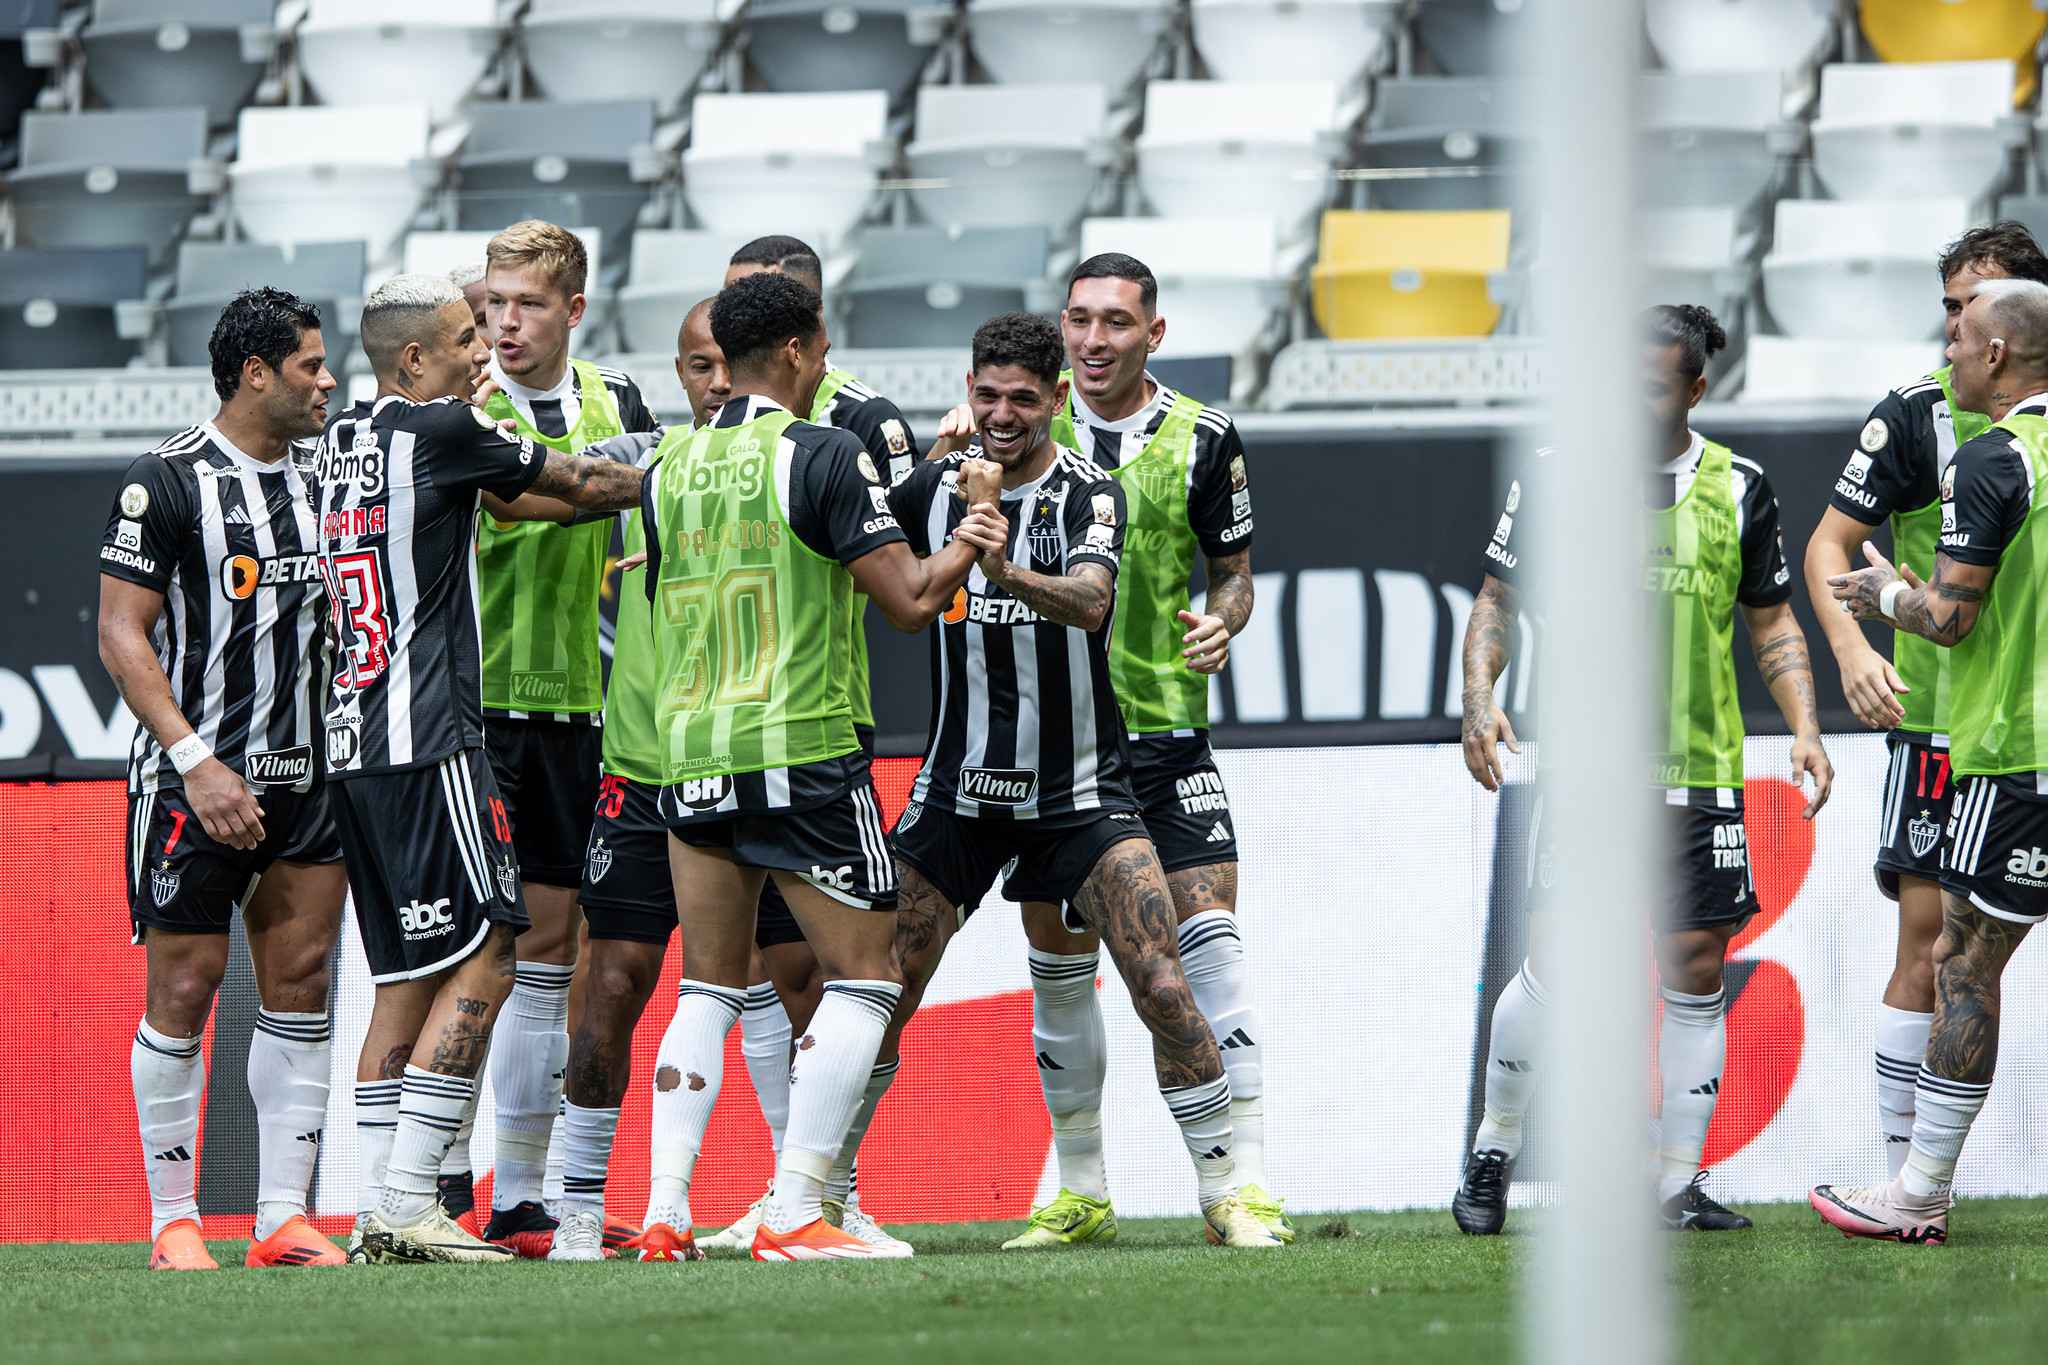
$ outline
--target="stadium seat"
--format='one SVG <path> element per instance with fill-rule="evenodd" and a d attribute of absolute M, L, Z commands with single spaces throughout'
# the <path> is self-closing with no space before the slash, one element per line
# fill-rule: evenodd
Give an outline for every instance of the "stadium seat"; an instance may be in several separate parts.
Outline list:
<path fill-rule="evenodd" d="M 882 88 L 896 96 L 916 82 L 941 33 L 951 7 L 936 8 L 930 0 L 859 0 L 851 5 L 840 0 L 753 0 L 747 11 L 747 59 L 770 89 L 779 92 L 831 91 Z"/>
<path fill-rule="evenodd" d="M 272 0 L 94 0 L 91 22 L 81 31 L 87 81 L 98 95 L 114 108 L 206 106 L 212 125 L 228 124 L 254 91 L 274 47 Z"/>
<path fill-rule="evenodd" d="M 1304 79 L 1284 82 L 1198 81 L 1151 81 L 1146 89 L 1145 130 L 1136 140 L 1138 183 L 1154 210 L 1166 217 L 1198 217 L 1222 205 L 1255 204 L 1275 215 L 1284 239 L 1293 236 L 1327 200 L 1330 162 L 1341 147 L 1336 85 Z"/>
<path fill-rule="evenodd" d="M 533 0 L 522 21 L 523 47 L 527 68 L 541 91 L 551 99 L 570 101 L 600 97 L 617 100 L 651 100 L 665 113 L 675 110 L 719 44 L 721 22 L 719 0 Z"/>
<path fill-rule="evenodd" d="M 1483 75 L 1508 68 L 1506 57 L 1528 38 L 1523 28 L 1524 6 L 1517 0 L 1420 0 L 1416 7 L 1415 36 L 1444 74 L 1458 76 Z"/>
<path fill-rule="evenodd" d="M 1650 209 L 1640 216 L 1642 255 L 1646 273 L 1644 303 L 1697 304 L 1708 307 L 1728 321 L 1729 301 L 1745 293 L 1746 275 L 1738 266 L 1738 208 L 1725 206 Z"/>
<path fill-rule="evenodd" d="M 456 231 L 417 231 L 406 234 L 399 268 L 405 273 L 445 273 L 459 266 L 483 263 L 486 245 L 496 232 L 483 230 L 460 230 Z M 596 279 L 603 267 L 603 235 L 598 229 L 578 226 L 569 229 L 582 240 L 588 256 L 590 288 L 595 288 Z"/>
<path fill-rule="evenodd" d="M 24 111 L 34 106 L 39 92 L 48 82 L 47 71 L 27 65 L 22 35 L 28 30 L 55 28 L 59 20 L 61 0 L 10 0 L 0 6 L 0 141 L 12 140 L 18 133 L 18 120 Z"/>
<path fill-rule="evenodd" d="M 931 223 L 975 227 L 1035 225 L 1058 231 L 1070 225 L 1085 207 L 1100 165 L 1107 164 L 1113 147 L 1103 135 L 1105 92 L 1098 84 L 924 85 L 917 90 L 915 136 L 905 150 L 909 175 L 916 184 L 908 193 L 920 214 Z"/>
<path fill-rule="evenodd" d="M 1646 0 L 1645 22 L 1652 46 L 1666 67 L 1686 71 L 1793 70 L 1819 57 L 1831 41 L 1836 6 L 1807 0 Z"/>
<path fill-rule="evenodd" d="M 116 305 L 143 298 L 146 254 L 139 247 L 107 250 L 84 249 L 0 251 L 0 369 L 119 368 L 137 353 L 137 343 L 122 338 L 116 319 Z"/>
<path fill-rule="evenodd" d="M 1715 73 L 1651 71 L 1641 77 L 1642 202 L 1665 207 L 1749 204 L 1768 186 L 1777 167 L 1777 150 L 1797 140 L 1797 131 L 1784 123 L 1781 111 L 1781 79 L 1776 72 Z"/>
<path fill-rule="evenodd" d="M 1512 222 L 1505 210 L 1468 211 L 1330 211 L 1322 216 L 1319 258 L 1312 272 L 1312 308 L 1323 333 L 1337 340 L 1490 335 L 1503 310 L 1489 295 L 1489 275 L 1507 269 Z"/>
<path fill-rule="evenodd" d="M 23 116 L 20 167 L 7 178 L 18 239 L 23 245 L 49 247 L 143 247 L 155 262 L 165 257 L 175 236 L 202 203 L 194 191 L 212 188 L 222 169 L 203 160 L 207 137 L 206 110 L 195 108 L 88 112 L 73 114 L 29 112 Z"/>
<path fill-rule="evenodd" d="M 1858 17 L 1864 34 L 1881 61 L 1897 63 L 1965 61 L 2003 59 L 2016 63 L 2015 103 L 2022 107 L 2031 103 L 2037 75 L 2033 56 L 2048 18 L 2031 0 L 1861 0 Z"/>
<path fill-rule="evenodd" d="M 1380 68 L 1387 52 L 1389 31 L 1402 7 L 1398 0 L 1194 0 L 1190 10 L 1194 43 L 1213 77 L 1226 81 L 1295 81 L 1345 83 L 1365 71 Z"/>
<path fill-rule="evenodd" d="M 893 227 L 867 229 L 860 237 L 860 255 L 845 288 L 849 317 L 848 345 L 862 348 L 959 347 L 970 345 L 976 328 L 994 314 L 1031 308 L 1027 290 L 1045 279 L 1048 235 L 1044 227 L 963 228 Z"/>
<path fill-rule="evenodd" d="M 297 28 L 298 59 L 308 83 L 323 104 L 374 104 L 399 101 L 424 101 L 435 124 L 447 120 L 487 69 L 500 41 L 496 0 L 437 0 L 423 7 L 418 0 L 312 0 L 309 15 Z"/>
<path fill-rule="evenodd" d="M 291 249 L 242 243 L 185 242 L 178 253 L 175 294 L 166 305 L 170 358 L 174 365 L 208 365 L 208 341 L 223 306 L 238 293 L 253 286 L 268 285 L 292 292 L 321 308 L 331 369 L 338 369 L 346 349 L 341 338 L 353 336 L 358 329 L 364 289 L 365 251 L 361 241 L 304 244 Z"/>
<path fill-rule="evenodd" d="M 731 256 L 757 233 L 644 229 L 633 235 L 627 284 L 618 293 L 617 317 L 627 351 L 674 354 L 677 334 L 686 313 L 697 302 L 720 291 Z M 815 243 L 820 236 L 808 229 L 795 235 Z"/>
<path fill-rule="evenodd" d="M 877 167 L 882 164 L 888 96 L 880 89 L 826 94 L 710 94 L 697 96 L 693 105 L 691 143 L 683 155 L 685 197 L 703 225 L 717 231 L 757 233 L 787 231 L 790 224 L 824 225 L 828 242 L 839 238 L 857 222 L 875 189 Z"/>
<path fill-rule="evenodd" d="M 1401 210 L 1463 210 L 1514 206 L 1514 167 L 1527 162 L 1531 150 L 1528 120 L 1517 112 L 1525 93 L 1515 81 L 1459 77 L 1421 77 L 1379 81 L 1364 140 L 1364 163 L 1371 168 L 1439 170 L 1447 174 L 1419 178 L 1370 181 L 1368 193 L 1372 207 Z"/>
<path fill-rule="evenodd" d="M 1935 299 L 1932 261 L 1970 222 L 1968 203 L 1928 197 L 1888 202 L 1780 201 L 1777 206 L 1773 249 L 1763 262 L 1764 297 L 1772 316 L 1783 333 L 1802 338 L 1911 343 L 1936 336 L 1943 320 Z"/>
<path fill-rule="evenodd" d="M 1159 282 L 1158 312 L 1167 319 L 1167 331 L 1159 353 L 1168 358 L 1241 355 L 1256 345 L 1286 291 L 1277 260 L 1278 228 L 1271 214 L 1179 219 L 1149 218 L 1092 218 L 1082 221 L 1080 258 L 1116 250 L 1137 257 L 1151 268 Z"/>
<path fill-rule="evenodd" d="M 1744 386 L 1737 399 L 1746 403 L 1798 401 L 1849 403 L 1861 408 L 1873 403 L 1904 376 L 1926 373 L 1942 363 L 1940 343 L 1925 341 L 1912 343 L 1824 340 L 1752 335 L 1746 349 Z"/>
<path fill-rule="evenodd" d="M 1831 65 L 1822 68 L 1819 110 L 1811 128 L 1814 170 L 1837 199 L 1977 198 L 1992 191 L 2007 172 L 2009 152 L 1999 124 L 2012 111 L 2013 65 L 2007 60 L 1977 62 Z"/>
<path fill-rule="evenodd" d="M 428 140 L 428 114 L 423 103 L 333 107 L 249 108 L 240 115 L 237 160 L 229 167 L 235 215 L 249 237 L 262 243 L 366 241 L 373 261 L 390 253 L 419 205 Z"/>
<path fill-rule="evenodd" d="M 1139 74 L 1170 21 L 1171 10 L 1164 0 L 1077 0 L 1049 5 L 1042 0 L 970 0 L 968 12 L 973 53 L 995 81 L 1006 84 L 1036 82 L 1053 76 L 1065 81 L 1100 84 L 1114 95 Z"/>
<path fill-rule="evenodd" d="M 644 174 L 655 121 L 654 104 L 644 101 L 593 103 L 480 103 L 472 108 L 473 126 L 456 165 L 460 184 L 456 198 L 459 228 L 493 231 L 530 217 L 570 226 L 593 226 L 614 242 L 624 242 L 650 192 L 635 173 Z"/>

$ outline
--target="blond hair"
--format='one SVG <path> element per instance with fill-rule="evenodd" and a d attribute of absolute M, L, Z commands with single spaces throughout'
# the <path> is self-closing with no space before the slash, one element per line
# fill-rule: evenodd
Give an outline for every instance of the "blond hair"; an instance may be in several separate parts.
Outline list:
<path fill-rule="evenodd" d="M 566 298 L 583 293 L 587 281 L 588 257 L 584 245 L 574 233 L 558 225 L 540 220 L 525 220 L 500 231 L 487 244 L 485 252 L 486 267 L 539 268 Z"/>

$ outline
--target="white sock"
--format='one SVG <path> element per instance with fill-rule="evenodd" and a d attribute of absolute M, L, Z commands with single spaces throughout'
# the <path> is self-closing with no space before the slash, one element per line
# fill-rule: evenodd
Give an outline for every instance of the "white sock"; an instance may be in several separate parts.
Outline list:
<path fill-rule="evenodd" d="M 1182 1087 L 1161 1087 L 1161 1092 L 1179 1128 L 1195 1167 L 1198 1183 L 1198 1201 L 1204 1209 L 1236 1191 L 1237 1185 L 1233 1155 L 1228 1076 L 1221 1076 L 1210 1082 Z"/>
<path fill-rule="evenodd" d="M 197 1221 L 196 1184 L 199 1116 L 205 1087 L 205 1064 L 201 1052 L 201 1037 L 175 1038 L 157 1032 L 142 1020 L 131 1048 L 131 1073 L 152 1215 L 151 1240 L 171 1223 L 185 1218 Z"/>
<path fill-rule="evenodd" d="M 897 982 L 849 979 L 826 982 L 821 1003 L 798 1050 L 791 1074 L 789 1119 L 765 1221 L 770 1232 L 792 1232 L 822 1217 L 822 1190 L 873 1072 L 882 1037 L 903 989 Z"/>
<path fill-rule="evenodd" d="M 257 1118 L 259 1141 L 258 1217 L 253 1234 L 258 1241 L 271 1235 L 292 1216 L 303 1215 L 322 1139 L 330 1086 L 330 1017 L 325 1013 L 283 1013 L 259 1008 L 248 1056 L 247 1079 Z"/>
<path fill-rule="evenodd" d="M 408 1064 L 402 1080 L 398 1120 L 379 1208 L 386 1221 L 398 1227 L 414 1223 L 427 1214 L 436 1204 L 436 1183 L 442 1160 L 459 1127 L 464 1106 L 474 1101 L 478 1083 L 474 1079 L 439 1074 Z"/>
<path fill-rule="evenodd" d="M 364 1211 L 377 1207 L 381 1199 L 398 1122 L 402 1081 L 394 1078 L 371 1081 L 356 1081 L 354 1090 L 359 1156 L 358 1209 Z"/>
<path fill-rule="evenodd" d="M 1899 1177 L 1906 1193 L 1921 1198 L 1948 1194 L 1952 1188 L 1955 1167 L 1966 1138 L 1989 1093 L 1990 1085 L 1955 1081 L 1936 1076 L 1923 1066 L 1919 1074 L 1915 1100 L 1915 1120 L 1910 1148 Z"/>
<path fill-rule="evenodd" d="M 489 1065 L 496 1101 L 496 1142 L 491 1202 L 493 1210 L 510 1210 L 522 1202 L 541 1201 L 551 1132 L 560 1107 L 569 1042 L 566 1031 L 567 1002 L 573 966 L 520 962 L 515 967 L 515 984 L 495 1024 Z"/>
<path fill-rule="evenodd" d="M 858 1207 L 853 1191 L 858 1150 L 880 1102 L 896 1076 L 900 1065 L 900 1060 L 877 1065 L 872 1070 L 826 1183 L 822 1198 L 848 1207 Z"/>
<path fill-rule="evenodd" d="M 1692 995 L 1665 988 L 1662 993 L 1665 1004 L 1659 1043 L 1659 1063 L 1663 1087 L 1660 1126 L 1658 1200 L 1666 1200 L 1683 1190 L 1699 1173 L 1706 1136 L 1717 1102 L 1726 1054 L 1725 992 L 1718 990 L 1709 995 Z"/>
<path fill-rule="evenodd" d="M 562 1201 L 564 1184 L 563 1163 L 563 1151 L 566 1105 L 565 1095 L 558 1099 L 558 1114 L 551 1125 L 542 1184 L 542 1203 L 550 1213 Z"/>
<path fill-rule="evenodd" d="M 643 1227 L 664 1222 L 682 1234 L 692 1226 L 688 1195 L 691 1178 L 709 1119 L 722 1085 L 726 1035 L 740 1016 L 745 998 L 744 991 L 686 979 L 680 983 L 677 1008 L 657 1050 L 651 1114 L 650 1197 Z"/>
<path fill-rule="evenodd" d="M 443 1176 L 473 1171 L 470 1147 L 477 1107 L 473 1102 L 466 1110 L 454 1141 L 443 1160 L 442 1171 Z"/>
<path fill-rule="evenodd" d="M 765 982 L 748 987 L 741 1019 L 741 1050 L 775 1153 L 781 1149 L 788 1116 L 791 1022 L 773 985 Z"/>
<path fill-rule="evenodd" d="M 1912 1141 L 1915 1121 L 1915 1090 L 1921 1065 L 1925 1060 L 1933 1017 L 1932 1013 L 1911 1012 L 1880 1005 L 1875 1054 L 1879 1116 L 1891 1176 L 1899 1176 Z"/>
<path fill-rule="evenodd" d="M 584 1109 L 571 1103 L 565 1106 L 563 1126 L 563 1184 L 562 1203 L 565 1210 L 575 1206 L 594 1208 L 602 1217 L 609 1161 L 621 1112 L 620 1107 Z"/>
<path fill-rule="evenodd" d="M 1106 1041 L 1097 988 L 1098 954 L 1057 955 L 1030 948 L 1027 954 L 1033 990 L 1033 1045 L 1044 1098 L 1052 1124 L 1062 1187 L 1086 1198 L 1108 1199 L 1104 1161 L 1101 1109 L 1106 1073 Z"/>
<path fill-rule="evenodd" d="M 1550 1001 L 1526 960 L 1498 997 L 1492 1017 L 1484 1089 L 1484 1113 L 1473 1140 L 1473 1151 L 1497 1150 L 1512 1158 L 1519 1155 L 1523 1140 L 1522 1119 L 1530 1103 L 1540 1066 Z"/>
<path fill-rule="evenodd" d="M 1263 1075 L 1262 1024 L 1255 1005 L 1245 952 L 1234 914 L 1218 909 L 1198 913 L 1179 927 L 1179 942 L 1183 968 L 1197 1006 L 1210 1025 L 1224 1066 L 1232 1098 L 1233 1155 L 1240 1185 L 1266 1186 L 1263 1145 Z"/>

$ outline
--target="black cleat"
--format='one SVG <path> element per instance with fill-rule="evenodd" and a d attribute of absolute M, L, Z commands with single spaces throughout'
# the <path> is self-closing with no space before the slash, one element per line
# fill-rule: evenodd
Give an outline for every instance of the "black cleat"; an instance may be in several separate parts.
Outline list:
<path fill-rule="evenodd" d="M 473 1214 L 475 1205 L 473 1187 L 473 1175 L 469 1170 L 455 1174 L 437 1176 L 437 1195 L 439 1203 L 451 1221 L 459 1222 L 466 1215 Z"/>
<path fill-rule="evenodd" d="M 1460 1186 L 1452 1204 L 1453 1216 L 1460 1230 L 1469 1235 L 1498 1235 L 1502 1230 L 1506 1217 L 1508 1191 L 1512 1183 L 1516 1159 L 1498 1150 L 1473 1152 L 1468 1156 Z"/>
<path fill-rule="evenodd" d="M 551 1249 L 558 1220 L 548 1215 L 539 1201 L 526 1200 L 509 1209 L 493 1209 L 489 1223 L 482 1235 L 483 1240 L 509 1249 L 520 1258 L 545 1259 Z"/>
<path fill-rule="evenodd" d="M 1660 1213 L 1669 1230 L 1727 1231 L 1753 1228 L 1753 1220 L 1727 1209 L 1706 1195 L 1702 1187 L 1707 1172 L 1701 1170 L 1683 1190 L 1663 1202 Z"/>

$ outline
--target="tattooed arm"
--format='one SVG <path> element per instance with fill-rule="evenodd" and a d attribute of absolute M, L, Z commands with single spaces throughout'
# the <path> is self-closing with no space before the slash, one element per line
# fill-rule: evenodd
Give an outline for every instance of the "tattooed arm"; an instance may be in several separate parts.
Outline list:
<path fill-rule="evenodd" d="M 1943 646 L 1951 647 L 1969 634 L 1976 624 L 1983 599 L 1995 574 L 1995 566 L 1960 563 L 1938 552 L 1932 581 L 1924 583 L 1906 566 L 1903 578 L 1881 554 L 1865 545 L 1873 567 L 1829 578 L 1835 599 L 1844 603 L 1858 620 L 1880 620 Z M 1908 588 L 1897 595 L 1893 618 L 1886 618 L 1880 609 L 1882 592 L 1888 584 L 1904 581 Z"/>
<path fill-rule="evenodd" d="M 1759 671 L 1794 736 L 1791 754 L 1793 779 L 1796 785 L 1805 773 L 1814 776 L 1814 792 L 1802 815 L 1810 820 L 1826 802 L 1831 792 L 1833 769 L 1820 740 L 1812 672 L 1806 640 L 1789 599 L 1764 607 L 1741 606 Z"/>
<path fill-rule="evenodd" d="M 1509 722 L 1494 696 L 1494 686 L 1510 660 L 1519 610 L 1519 590 L 1488 573 L 1471 612 L 1463 644 L 1463 712 L 1462 741 L 1467 769 L 1487 791 L 1497 791 L 1506 777 L 1497 746 L 1503 743 L 1515 754 L 1521 751 Z"/>
<path fill-rule="evenodd" d="M 551 521 L 567 524 L 575 520 L 578 511 L 611 512 L 637 508 L 646 471 L 625 462 L 579 454 L 566 454 L 549 449 L 543 470 L 524 494 L 509 501 L 484 493 L 484 506 L 498 521 Z"/>
<path fill-rule="evenodd" d="M 1064 576 L 1043 574 L 1023 568 L 1005 557 L 983 554 L 981 563 L 984 574 L 1039 614 L 1058 625 L 1092 631 L 1100 628 L 1114 600 L 1115 576 L 1106 566 L 1097 562 L 1082 562 Z"/>
<path fill-rule="evenodd" d="M 1253 608 L 1254 588 L 1250 570 L 1250 553 L 1249 549 L 1223 557 L 1210 557 L 1205 561 L 1208 581 L 1204 615 L 1182 610 L 1178 618 L 1192 629 L 1183 638 L 1183 655 L 1192 671 L 1207 674 L 1219 673 L 1228 660 L 1230 643 L 1247 625 Z"/>

